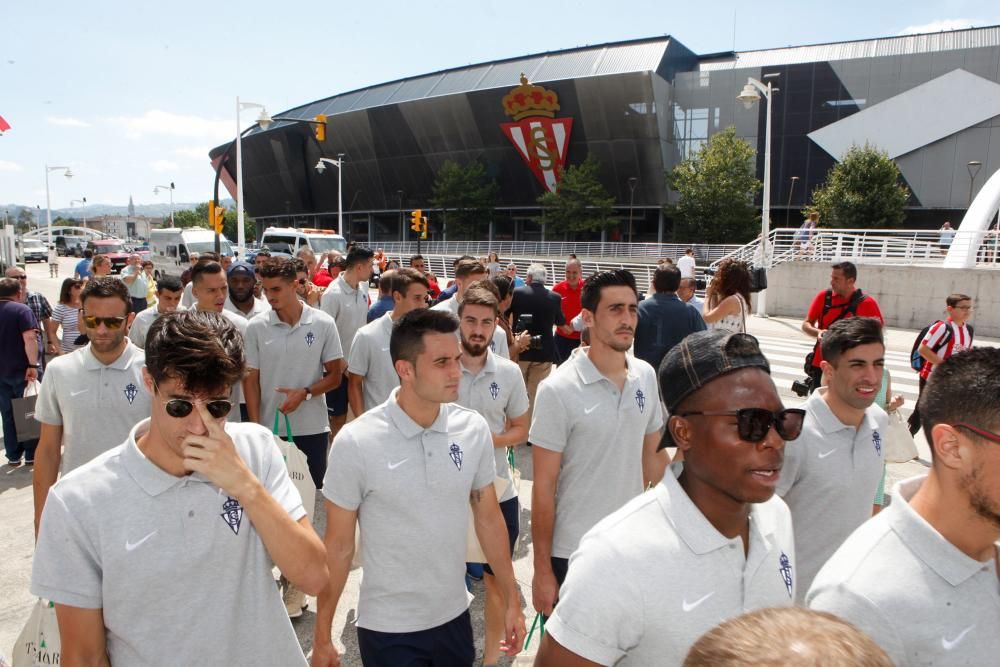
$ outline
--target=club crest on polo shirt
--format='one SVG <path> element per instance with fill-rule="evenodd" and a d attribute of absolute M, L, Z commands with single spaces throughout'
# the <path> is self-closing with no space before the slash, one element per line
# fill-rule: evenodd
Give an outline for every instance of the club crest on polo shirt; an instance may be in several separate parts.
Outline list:
<path fill-rule="evenodd" d="M 878 431 L 874 430 L 872 433 L 872 441 L 877 455 L 881 456 L 881 437 Z"/>
<path fill-rule="evenodd" d="M 134 383 L 129 383 L 124 389 L 124 394 L 130 405 L 132 405 L 138 393 L 138 389 Z"/>
<path fill-rule="evenodd" d="M 779 572 L 785 584 L 789 597 L 792 597 L 793 589 L 792 566 L 788 557 L 784 552 L 781 552 L 779 559 Z"/>
<path fill-rule="evenodd" d="M 492 382 L 489 387 L 489 391 L 491 396 L 493 400 L 497 400 L 500 390 L 499 386 L 496 382 Z"/>
<path fill-rule="evenodd" d="M 238 535 L 243 515 L 243 509 L 238 500 L 227 496 L 227 500 L 223 503 L 223 511 L 220 515 L 233 532 Z"/>
<path fill-rule="evenodd" d="M 461 447 L 456 443 L 452 443 L 450 447 L 450 453 L 449 455 L 451 459 L 456 466 L 458 470 L 462 470 L 463 454 Z"/>
<path fill-rule="evenodd" d="M 316 340 L 316 337 L 312 331 L 309 331 L 305 336 L 305 341 L 310 348 Z"/>
<path fill-rule="evenodd" d="M 637 389 L 635 395 L 635 400 L 641 414 L 644 413 L 645 401 L 645 396 L 641 389 Z"/>

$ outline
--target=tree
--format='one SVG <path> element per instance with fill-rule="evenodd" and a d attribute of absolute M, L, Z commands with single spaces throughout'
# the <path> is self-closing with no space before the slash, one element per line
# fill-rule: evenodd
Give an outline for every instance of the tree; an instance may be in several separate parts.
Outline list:
<path fill-rule="evenodd" d="M 199 204 L 192 210 L 175 211 L 174 218 L 174 225 L 179 228 L 186 228 L 198 226 L 211 229 L 212 227 L 208 219 L 208 202 Z M 223 234 L 231 241 L 237 241 L 237 214 L 234 208 L 228 208 L 225 212 L 223 226 Z M 251 217 L 244 215 L 245 240 L 254 241 L 256 237 L 255 223 Z"/>
<path fill-rule="evenodd" d="M 484 165 L 477 160 L 463 167 L 453 161 L 448 160 L 441 166 L 436 176 L 430 202 L 434 207 L 444 210 L 444 218 L 451 233 L 456 236 L 472 236 L 476 234 L 478 225 L 491 220 L 498 195 L 498 187 L 495 181 L 489 178 Z"/>
<path fill-rule="evenodd" d="M 200 205 L 205 209 L 201 211 L 195 210 L 181 210 L 175 211 L 174 218 L 174 226 L 180 228 L 186 228 L 199 226 L 204 227 L 209 227 L 207 215 L 207 205 Z"/>
<path fill-rule="evenodd" d="M 546 191 L 536 199 L 544 210 L 540 220 L 555 232 L 596 231 L 616 225 L 619 221 L 612 217 L 614 200 L 599 180 L 600 162 L 590 154 L 583 163 L 569 167 L 563 172 L 555 193 Z"/>
<path fill-rule="evenodd" d="M 23 208 L 18 212 L 17 221 L 15 227 L 15 231 L 19 234 L 27 233 L 35 224 L 34 212 L 29 208 Z"/>
<path fill-rule="evenodd" d="M 812 192 L 812 209 L 819 213 L 821 224 L 828 227 L 845 228 L 900 228 L 905 218 L 904 209 L 910 195 L 908 188 L 901 183 L 901 176 L 897 165 L 885 152 L 867 144 L 863 147 L 853 146 L 828 173 L 825 183 Z"/>
<path fill-rule="evenodd" d="M 758 234 L 760 220 L 753 198 L 762 185 L 755 175 L 754 162 L 755 150 L 748 142 L 736 136 L 735 127 L 729 127 L 711 137 L 708 142 L 679 164 L 667 176 L 668 187 L 679 193 L 679 201 L 668 208 L 668 214 L 673 218 L 676 240 L 683 242 L 722 243 L 743 243 L 751 240 Z"/>

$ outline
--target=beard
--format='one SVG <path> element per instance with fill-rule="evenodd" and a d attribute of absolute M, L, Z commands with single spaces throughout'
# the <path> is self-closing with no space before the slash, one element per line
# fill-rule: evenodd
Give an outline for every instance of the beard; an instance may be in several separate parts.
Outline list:
<path fill-rule="evenodd" d="M 488 346 L 488 342 L 484 342 L 480 344 L 473 343 L 463 336 L 461 338 L 461 344 L 464 351 L 473 357 L 479 357 L 485 354 Z"/>
<path fill-rule="evenodd" d="M 986 484 L 982 480 L 982 467 L 974 467 L 971 472 L 963 477 L 962 486 L 968 490 L 970 505 L 977 515 L 991 523 L 995 529 L 1000 529 L 1000 503 L 990 497 Z"/>

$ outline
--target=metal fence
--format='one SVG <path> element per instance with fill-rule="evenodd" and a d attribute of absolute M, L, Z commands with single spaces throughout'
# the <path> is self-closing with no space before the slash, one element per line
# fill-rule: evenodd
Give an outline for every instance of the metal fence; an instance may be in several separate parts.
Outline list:
<path fill-rule="evenodd" d="M 511 257 L 523 257 L 564 258 L 573 253 L 579 258 L 601 258 L 646 259 L 653 262 L 661 258 L 677 259 L 682 256 L 689 247 L 694 247 L 699 263 L 711 263 L 740 248 L 739 244 L 681 244 L 594 242 L 490 241 L 421 242 L 421 253 L 458 256 L 463 255 L 484 256 L 495 251 L 504 261 Z M 388 242 L 376 244 L 389 255 L 405 257 L 416 253 L 416 241 L 410 242 Z"/>

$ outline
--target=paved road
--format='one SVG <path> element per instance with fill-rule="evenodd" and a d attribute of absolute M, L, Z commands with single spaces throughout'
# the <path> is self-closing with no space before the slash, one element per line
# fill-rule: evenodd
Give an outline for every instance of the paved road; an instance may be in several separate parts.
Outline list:
<path fill-rule="evenodd" d="M 4 567 L 0 568 L 0 588 L 3 592 L 0 605 L 0 654 L 8 655 L 33 603 L 28 588 L 33 547 L 32 520 L 31 471 L 27 469 L 12 470 L 4 466 L 0 470 L 0 545 L 4 546 Z M 750 318 L 750 332 L 759 337 L 765 353 L 772 362 L 775 382 L 788 405 L 800 400 L 790 390 L 791 381 L 800 377 L 802 360 L 810 346 L 809 339 L 799 331 L 797 321 L 781 318 Z M 531 609 L 532 550 L 530 534 L 530 515 L 531 473 L 530 450 L 520 447 L 517 454 L 523 477 L 520 493 L 522 502 L 521 537 L 514 555 L 514 569 L 524 597 L 526 611 Z M 916 331 L 890 330 L 887 335 L 889 363 L 897 392 L 903 393 L 909 406 L 916 395 L 916 382 L 907 360 Z M 361 571 L 356 569 L 350 575 L 334 626 L 334 636 L 348 649 L 343 665 L 358 665 L 356 635 L 353 629 Z M 47 265 L 32 264 L 27 268 L 30 289 L 40 291 L 55 304 L 62 279 L 49 279 Z M 314 600 L 309 609 L 294 625 L 306 651 L 311 647 L 314 624 Z M 472 611 L 481 656 L 483 586 L 474 586 L 475 599 Z M 925 468 L 918 462 L 889 465 L 890 482 L 916 474 Z M 61 262 L 61 277 L 71 275 L 76 259 L 64 258 Z M 326 516 L 320 503 L 316 515 L 317 529 L 322 533 Z M 926 444 L 918 437 L 922 458 L 929 460 Z M 976 341 L 994 345 L 997 341 Z M 530 623 L 532 612 L 525 611 Z"/>

